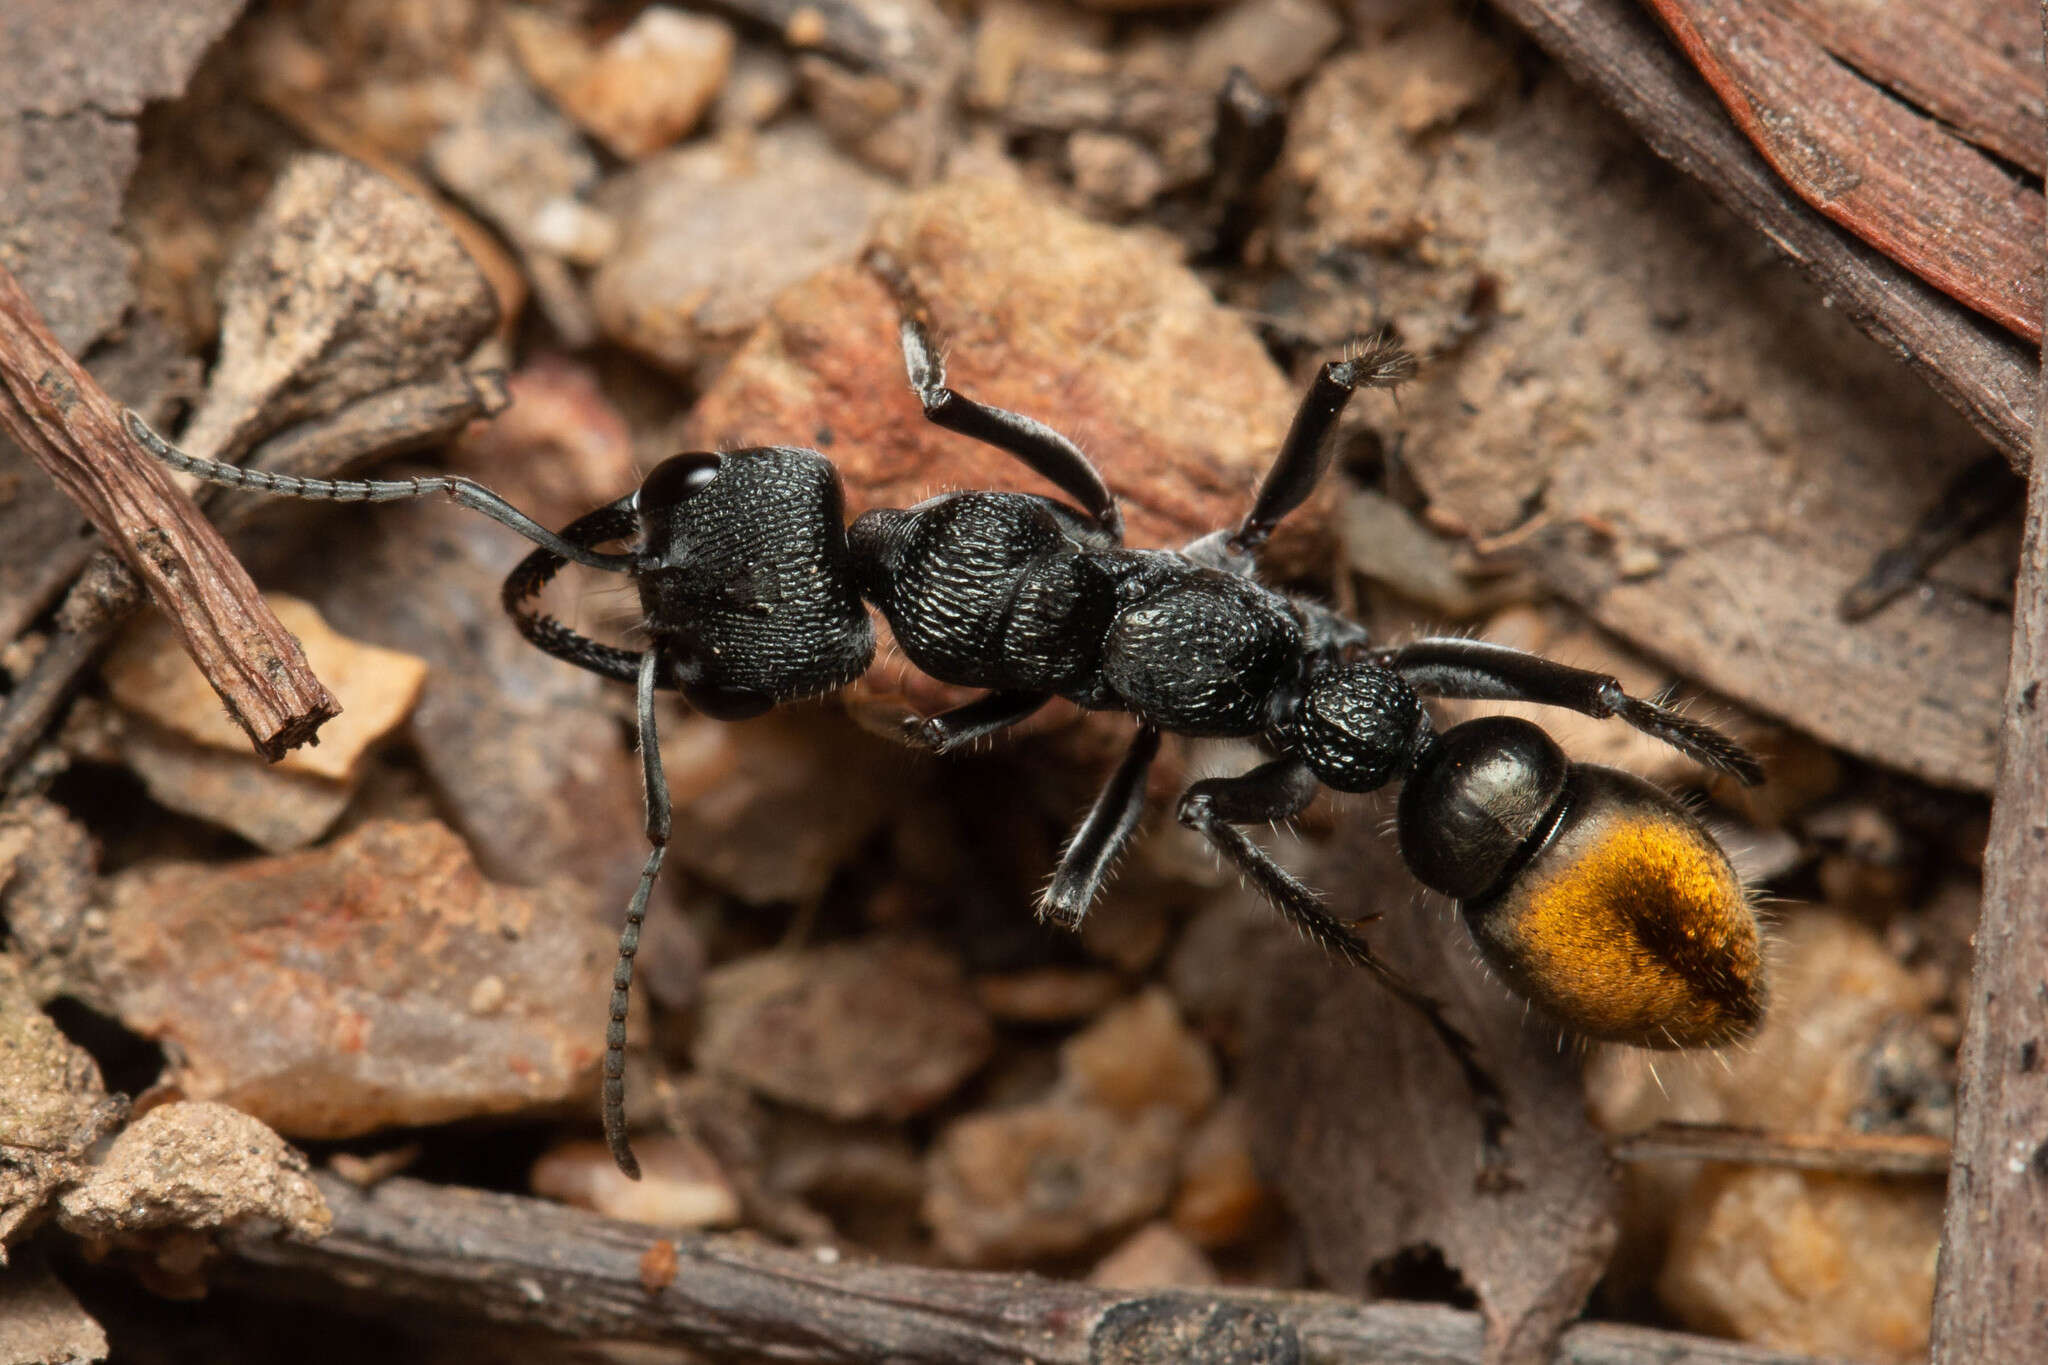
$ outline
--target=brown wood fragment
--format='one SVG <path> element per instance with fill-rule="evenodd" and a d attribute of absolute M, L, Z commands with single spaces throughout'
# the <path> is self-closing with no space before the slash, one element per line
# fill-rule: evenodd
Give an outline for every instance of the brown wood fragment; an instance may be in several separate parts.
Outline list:
<path fill-rule="evenodd" d="M 1233 1361 L 1315 1360 L 1321 1365 L 1438 1365 L 1482 1359 L 1478 1315 L 1435 1305 L 1367 1304 L 1337 1295 L 1233 1289 L 1192 1294 L 1132 1294 L 1021 1274 L 946 1271 L 865 1262 L 767 1245 L 752 1235 L 702 1235 L 675 1240 L 677 1273 L 666 1286 L 651 1292 L 641 1276 L 650 1230 L 540 1201 L 395 1178 L 367 1192 L 323 1172 L 314 1177 L 334 1216 L 333 1231 L 316 1245 L 287 1243 L 243 1232 L 229 1233 L 227 1276 L 263 1290 L 316 1298 L 345 1297 L 352 1309 L 537 1327 L 569 1337 L 648 1340 L 686 1347 L 713 1357 L 945 1365 L 1030 1361 L 1045 1365 L 1161 1365 L 1205 1356 L 1202 1347 L 1254 1337 L 1262 1348 L 1228 1355 Z M 1560 1365 L 1809 1365 L 1808 1358 L 1710 1338 L 1611 1324 L 1583 1324 L 1566 1332 L 1556 1358 Z"/>
<path fill-rule="evenodd" d="M 1554 59 L 1616 109 L 1657 152 L 1708 188 L 1729 210 L 1759 229 L 1806 271 L 1833 305 L 1918 372 L 2024 471 L 2031 459 L 2036 359 L 2029 348 L 1809 209 L 1732 126 L 1717 101 L 1634 0 L 1494 0 L 1495 6 L 1531 35 Z"/>
<path fill-rule="evenodd" d="M 2048 217 L 2041 197 L 1937 124 L 1882 93 L 1836 63 L 1819 44 L 1783 15 L 1747 0 L 1648 0 L 1751 141 L 1804 200 L 1939 288 L 2031 341 L 2041 338 L 2041 296 L 2034 260 Z"/>
<path fill-rule="evenodd" d="M 1938 1176 L 1947 1173 L 1950 1157 L 1950 1142 L 1931 1135 L 1835 1132 L 1815 1133 L 1777 1132 L 1723 1124 L 1663 1122 L 1613 1142 L 1609 1149 L 1618 1161 L 1705 1160 L 1861 1175 L 1900 1176 Z"/>
<path fill-rule="evenodd" d="M 640 1258 L 639 1269 L 642 1287 L 650 1294 L 657 1294 L 673 1282 L 679 1268 L 679 1251 L 676 1243 L 667 1239 L 659 1239 L 651 1244 Z"/>
<path fill-rule="evenodd" d="M 2048 700 L 2042 686 L 2048 674 L 2048 476 L 2031 480 L 2015 597 L 2015 625 L 1968 1010 L 1968 1024 L 1959 1059 L 1960 1098 L 1934 1310 L 1932 1360 L 1938 1365 L 2038 1359 L 2048 1338 L 2048 1084 L 2048 825 Z M 2048 450 L 2048 375 L 2041 386 L 2043 424 L 2036 427 L 2036 452 Z"/>
<path fill-rule="evenodd" d="M 83 369 L 58 346 L 13 275 L 0 266 L 0 383 L 7 397 L 0 405 L 0 425 L 72 498 L 143 582 L 237 722 L 247 731 L 259 752 L 272 760 L 313 739 L 321 722 L 338 713 L 339 705 L 308 667 L 296 641 L 275 618 L 219 535 L 123 428 L 118 407 Z"/>
<path fill-rule="evenodd" d="M 2048 107 L 2043 98 L 2041 31 L 2028 6 L 2007 0 L 1922 0 L 1918 3 L 1871 4 L 1864 0 L 1765 0 L 1768 5 L 1817 38 L 1824 47 L 1874 81 L 1895 90 L 1949 124 L 1967 138 L 2039 175 L 2048 169 L 2048 145 L 2041 134 Z"/>

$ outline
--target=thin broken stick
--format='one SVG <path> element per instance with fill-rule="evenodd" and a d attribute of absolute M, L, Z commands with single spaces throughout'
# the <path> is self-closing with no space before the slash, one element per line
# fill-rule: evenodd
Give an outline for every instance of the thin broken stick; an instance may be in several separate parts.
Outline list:
<path fill-rule="evenodd" d="M 188 652 L 262 755 L 272 761 L 313 740 L 320 725 L 340 711 L 339 703 L 313 673 L 294 637 L 277 620 L 215 529 L 127 431 L 120 406 L 60 347 L 14 276 L 0 266 L 0 427 L 45 469 L 128 565 L 178 631 Z"/>

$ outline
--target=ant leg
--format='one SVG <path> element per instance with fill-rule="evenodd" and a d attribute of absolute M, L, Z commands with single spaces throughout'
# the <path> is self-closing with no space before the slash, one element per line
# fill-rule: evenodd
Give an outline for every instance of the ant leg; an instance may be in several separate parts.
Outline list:
<path fill-rule="evenodd" d="M 1714 728 L 1655 702 L 1628 696 L 1617 679 L 1491 642 L 1456 638 L 1428 638 L 1376 652 L 1373 660 L 1397 672 L 1419 693 L 1458 699 L 1523 701 L 1569 709 L 1599 719 L 1618 718 L 1714 770 L 1730 774 L 1747 787 L 1759 785 L 1765 777 L 1760 763 L 1747 750 Z"/>
<path fill-rule="evenodd" d="M 1211 140 L 1212 162 L 1215 168 L 1209 200 L 1217 221 L 1207 255 L 1212 261 L 1225 262 L 1238 258 L 1257 221 L 1257 188 L 1279 160 L 1286 133 L 1285 109 L 1281 102 L 1265 94 L 1241 67 L 1232 66 L 1215 99 L 1216 127 Z"/>
<path fill-rule="evenodd" d="M 906 726 L 906 739 L 913 746 L 941 754 L 948 753 L 1024 720 L 1051 701 L 1052 693 L 1032 691 L 992 691 L 975 700 L 927 718 L 910 720 Z"/>
<path fill-rule="evenodd" d="M 1140 727 L 1127 753 L 1066 845 L 1052 880 L 1039 902 L 1039 916 L 1069 929 L 1078 929 L 1141 817 L 1145 803 L 1147 774 L 1160 746 L 1160 732 L 1151 726 Z"/>
<path fill-rule="evenodd" d="M 870 249 L 863 261 L 895 295 L 902 316 L 898 329 L 908 377 L 928 421 L 1011 454 L 1067 494 L 1114 543 L 1121 543 L 1124 528 L 1121 512 L 1100 473 L 1070 439 L 1035 419 L 968 399 L 947 387 L 944 360 L 931 338 L 928 311 L 900 264 L 879 249 Z"/>
<path fill-rule="evenodd" d="M 1282 520 L 1308 498 L 1325 473 L 1330 457 L 1330 435 L 1357 388 L 1393 388 L 1415 373 L 1415 357 L 1384 336 L 1364 343 L 1355 355 L 1325 364 L 1303 398 L 1280 450 L 1242 523 L 1228 539 L 1227 548 L 1235 554 L 1255 554 Z"/>
<path fill-rule="evenodd" d="M 526 640 L 548 654 L 605 677 L 630 682 L 637 680 L 642 655 L 592 640 L 568 628 L 557 619 L 527 610 L 526 603 L 539 593 L 568 561 L 548 548 L 540 548 L 528 555 L 508 575 L 501 593 L 502 605 Z M 562 539 L 583 549 L 629 537 L 637 531 L 633 494 L 585 515 L 561 530 Z"/>
<path fill-rule="evenodd" d="M 654 703 L 661 662 L 659 650 L 650 649 L 641 655 L 637 673 L 637 718 L 646 794 L 646 833 L 651 849 L 626 915 L 620 938 L 609 1011 L 603 1071 L 601 1111 L 604 1134 L 612 1156 L 619 1169 L 631 1179 L 640 1179 L 640 1167 L 630 1148 L 624 1110 L 624 1079 L 628 1007 L 634 964 L 647 905 L 664 858 L 671 827 L 670 800 L 660 757 Z"/>
<path fill-rule="evenodd" d="M 613 572 L 630 573 L 635 565 L 631 555 L 605 555 L 569 542 L 551 532 L 488 488 L 460 476 L 440 476 L 393 480 L 321 480 L 269 473 L 192 456 L 167 442 L 131 410 L 123 410 L 123 420 L 130 435 L 156 458 L 174 469 L 224 487 L 316 501 L 391 502 L 444 494 L 460 505 L 482 513 L 568 561 Z"/>
<path fill-rule="evenodd" d="M 1481 1127 L 1480 1183 L 1494 1189 L 1511 1181 L 1502 1139 L 1511 1125 L 1503 1092 L 1481 1063 L 1472 1041 L 1446 1018 L 1442 1006 L 1403 979 L 1345 923 L 1332 914 L 1316 893 L 1288 871 L 1237 826 L 1290 819 L 1308 805 L 1320 786 L 1304 761 L 1283 757 L 1238 776 L 1197 781 L 1184 792 L 1177 811 L 1179 822 L 1206 837 L 1289 923 L 1322 949 L 1372 973 L 1399 1000 L 1423 1018 L 1453 1057 L 1472 1096 Z"/>
<path fill-rule="evenodd" d="M 1936 503 L 1923 514 L 1903 541 L 1881 552 L 1861 579 L 1844 593 L 1838 604 L 1838 617 L 1847 622 L 1862 622 L 1918 584 L 1935 564 L 1992 525 L 2006 510 L 2020 502 L 2020 479 L 2001 456 L 1993 451 L 1959 472 L 1945 487 Z"/>

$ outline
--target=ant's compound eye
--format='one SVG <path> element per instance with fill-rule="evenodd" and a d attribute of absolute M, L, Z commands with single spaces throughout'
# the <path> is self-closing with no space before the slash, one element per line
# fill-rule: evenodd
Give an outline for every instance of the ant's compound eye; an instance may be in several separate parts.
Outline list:
<path fill-rule="evenodd" d="M 710 718 L 723 721 L 744 720 L 763 714 L 776 704 L 773 697 L 759 691 L 701 683 L 685 683 L 680 689 L 685 699 L 694 710 Z"/>
<path fill-rule="evenodd" d="M 721 455 L 707 452 L 694 452 L 675 455 L 661 462 L 644 480 L 637 494 L 636 509 L 645 512 L 676 506 L 698 494 L 717 479 L 722 461 Z"/>

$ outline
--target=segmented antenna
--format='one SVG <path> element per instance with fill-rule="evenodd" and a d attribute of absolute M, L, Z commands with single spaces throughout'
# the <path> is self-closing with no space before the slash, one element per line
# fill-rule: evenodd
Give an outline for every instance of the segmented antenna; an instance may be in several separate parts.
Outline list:
<path fill-rule="evenodd" d="M 661 663 L 660 651 L 648 650 L 641 658 L 637 679 L 637 715 L 646 794 L 646 835 L 651 848 L 622 927 L 611 995 L 603 1071 L 601 1114 L 606 1143 L 618 1168 L 631 1179 L 640 1179 L 640 1167 L 630 1147 L 624 1107 L 628 1008 L 635 960 L 646 909 L 665 856 L 671 828 L 670 799 L 660 756 L 655 713 L 655 699 Z"/>
<path fill-rule="evenodd" d="M 249 469 L 192 455 L 170 444 L 132 410 L 124 410 L 124 422 L 131 436 L 159 460 L 176 470 L 228 488 L 316 501 L 381 503 L 408 500 L 443 494 L 455 502 L 494 519 L 530 541 L 571 562 L 606 571 L 629 574 L 635 563 L 630 555 L 600 553 L 566 541 L 481 484 L 458 476 L 434 476 L 395 480 L 324 480 Z"/>

